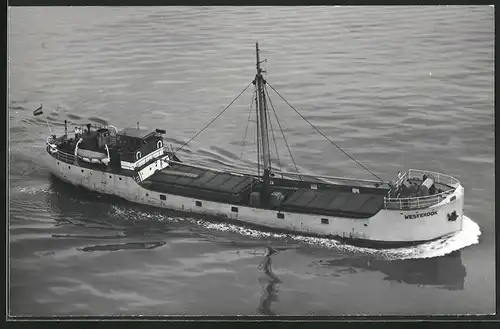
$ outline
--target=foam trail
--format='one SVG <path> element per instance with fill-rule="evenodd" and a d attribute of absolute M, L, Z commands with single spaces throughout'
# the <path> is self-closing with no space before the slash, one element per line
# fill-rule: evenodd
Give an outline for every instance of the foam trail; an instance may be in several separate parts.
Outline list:
<path fill-rule="evenodd" d="M 462 249 L 468 246 L 479 243 L 479 237 L 481 233 L 479 225 L 464 215 L 463 220 L 463 227 L 461 231 L 453 235 L 434 241 L 413 247 L 396 249 L 387 251 L 384 258 L 395 259 L 429 258 L 438 257 L 443 256 L 457 250 Z"/>
<path fill-rule="evenodd" d="M 166 217 L 159 214 L 154 215 L 145 213 L 138 211 L 126 211 L 115 206 L 113 206 L 116 215 L 122 216 L 125 215 L 139 219 L 166 220 L 174 222 L 185 221 L 196 224 L 210 230 L 215 230 L 223 232 L 231 232 L 252 238 L 261 239 L 267 239 L 271 238 L 278 239 L 291 240 L 304 243 L 315 246 L 365 255 L 369 255 L 386 260 L 407 259 L 430 258 L 443 256 L 457 250 L 461 249 L 479 242 L 480 230 L 479 225 L 466 216 L 463 217 L 463 226 L 462 231 L 450 236 L 444 237 L 435 241 L 414 246 L 390 249 L 377 249 L 348 245 L 332 239 L 325 238 L 309 237 L 292 234 L 266 232 L 237 225 L 203 220 L 197 220 L 192 218 L 172 217 Z"/>
<path fill-rule="evenodd" d="M 12 194 L 30 194 L 32 195 L 40 193 L 51 193 L 51 192 L 48 187 L 21 187 L 17 186 L 19 187 L 14 187 L 11 191 Z"/>
<path fill-rule="evenodd" d="M 197 223 L 209 229 L 215 229 L 219 231 L 229 231 L 256 238 L 272 238 L 294 240 L 316 246 L 361 254 L 374 256 L 378 258 L 390 260 L 403 259 L 430 258 L 442 256 L 479 242 L 480 229 L 478 225 L 469 218 L 464 216 L 463 230 L 454 235 L 448 236 L 431 242 L 409 247 L 390 249 L 376 249 L 363 247 L 359 247 L 343 244 L 335 240 L 324 238 L 307 237 L 298 235 L 263 232 L 256 230 L 225 223 L 214 223 L 198 220 Z"/>

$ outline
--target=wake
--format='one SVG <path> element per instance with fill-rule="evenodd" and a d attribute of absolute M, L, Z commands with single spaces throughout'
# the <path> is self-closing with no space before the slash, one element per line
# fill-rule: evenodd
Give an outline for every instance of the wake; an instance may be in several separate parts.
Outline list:
<path fill-rule="evenodd" d="M 390 249 L 376 249 L 349 245 L 332 239 L 309 237 L 299 235 L 263 232 L 230 224 L 222 223 L 211 223 L 199 219 L 197 223 L 209 229 L 214 229 L 220 231 L 229 231 L 256 238 L 271 238 L 291 240 L 308 244 L 314 246 L 355 253 L 355 254 L 370 255 L 380 259 L 391 260 L 431 258 L 443 256 L 457 250 L 461 249 L 479 242 L 479 237 L 481 233 L 478 225 L 468 217 L 464 216 L 463 227 L 461 231 L 453 235 L 447 236 L 437 240 L 415 246 Z"/>
<path fill-rule="evenodd" d="M 291 234 L 267 232 L 232 224 L 208 221 L 203 219 L 197 219 L 181 217 L 169 217 L 158 214 L 149 214 L 139 211 L 133 211 L 121 209 L 113 205 L 115 215 L 127 217 L 134 220 L 151 220 L 177 222 L 188 222 L 203 227 L 208 230 L 215 230 L 221 232 L 230 232 L 256 239 L 274 239 L 298 242 L 316 247 L 327 248 L 339 251 L 348 252 L 363 255 L 369 255 L 379 259 L 390 260 L 417 259 L 439 257 L 478 243 L 481 233 L 479 225 L 466 216 L 463 217 L 463 227 L 461 232 L 430 242 L 414 246 L 405 247 L 390 249 L 378 249 L 363 247 L 359 247 L 346 244 L 333 239 L 325 238 L 302 236 L 298 234 Z"/>

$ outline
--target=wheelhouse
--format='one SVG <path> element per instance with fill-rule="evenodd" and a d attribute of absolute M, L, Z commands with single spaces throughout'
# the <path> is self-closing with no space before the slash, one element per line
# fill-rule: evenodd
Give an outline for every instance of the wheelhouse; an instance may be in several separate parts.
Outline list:
<path fill-rule="evenodd" d="M 163 147 L 163 139 L 160 132 L 142 129 L 126 128 L 120 131 L 119 131 L 116 137 L 116 148 L 120 150 L 122 161 L 135 162 L 139 160 L 144 156 L 153 152 Z"/>

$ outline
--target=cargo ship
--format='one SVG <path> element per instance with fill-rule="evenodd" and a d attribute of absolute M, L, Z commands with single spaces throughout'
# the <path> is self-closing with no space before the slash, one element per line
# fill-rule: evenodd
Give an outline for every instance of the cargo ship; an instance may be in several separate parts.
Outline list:
<path fill-rule="evenodd" d="M 111 124 L 94 128 L 91 124 L 73 129 L 75 134 L 68 134 L 67 121 L 63 132 L 59 136 L 51 132 L 46 141 L 46 152 L 49 169 L 58 178 L 68 183 L 100 193 L 117 196 L 128 201 L 190 214 L 213 217 L 218 220 L 291 233 L 338 239 L 347 243 L 368 245 L 376 247 L 392 247 L 426 242 L 459 232 L 463 222 L 464 188 L 457 179 L 447 174 L 415 169 L 400 172 L 391 180 L 383 180 L 345 152 L 340 150 L 377 179 L 362 179 L 329 176 L 279 170 L 271 165 L 270 141 L 268 124 L 274 108 L 270 99 L 269 87 L 307 122 L 336 147 L 340 148 L 322 133 L 288 102 L 281 95 L 263 76 L 258 43 L 256 43 L 256 76 L 235 99 L 253 84 L 255 107 L 257 134 L 257 167 L 255 172 L 209 167 L 181 161 L 179 151 L 202 131 L 176 150 L 164 144 L 165 129 L 148 130 L 138 127 L 127 127 L 120 130 Z M 44 114 L 41 107 L 34 111 L 34 115 Z M 216 120 L 234 101 L 230 104 L 208 124 Z"/>

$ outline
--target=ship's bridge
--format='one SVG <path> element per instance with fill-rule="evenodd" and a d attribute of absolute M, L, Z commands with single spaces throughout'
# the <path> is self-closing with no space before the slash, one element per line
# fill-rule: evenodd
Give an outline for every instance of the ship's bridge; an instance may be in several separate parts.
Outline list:
<path fill-rule="evenodd" d="M 134 128 L 125 128 L 116 134 L 116 146 L 120 151 L 121 168 L 132 170 L 143 165 L 152 159 L 162 156 L 164 152 L 163 140 L 162 135 L 166 132 L 163 130 L 157 129 L 153 131 L 144 129 Z"/>

